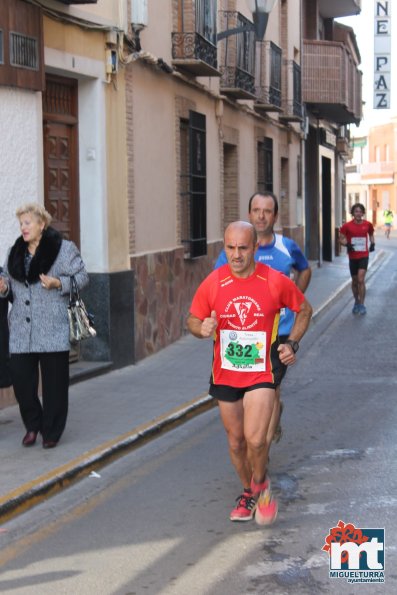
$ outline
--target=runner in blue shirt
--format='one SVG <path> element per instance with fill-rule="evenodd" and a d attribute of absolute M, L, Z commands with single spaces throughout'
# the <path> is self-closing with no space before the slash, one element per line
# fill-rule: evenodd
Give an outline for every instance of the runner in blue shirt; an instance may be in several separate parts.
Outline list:
<path fill-rule="evenodd" d="M 255 256 L 255 260 L 266 264 L 290 277 L 293 273 L 293 278 L 299 289 L 304 293 L 307 288 L 311 278 L 311 269 L 306 258 L 295 241 L 274 232 L 274 226 L 278 217 L 278 201 L 276 195 L 271 192 L 265 192 L 264 194 L 256 193 L 250 198 L 248 207 L 250 223 L 255 227 L 258 238 L 258 246 Z M 280 421 L 283 406 L 280 397 L 280 384 L 276 392 L 276 400 L 269 432 L 268 440 L 279 441 L 282 433 Z M 286 309 L 280 313 L 279 332 L 280 341 L 285 342 L 288 338 L 294 322 L 294 315 L 292 311 Z M 214 268 L 217 268 L 228 262 L 224 250 L 222 250 L 217 260 Z M 300 345 L 295 344 L 295 352 Z"/>

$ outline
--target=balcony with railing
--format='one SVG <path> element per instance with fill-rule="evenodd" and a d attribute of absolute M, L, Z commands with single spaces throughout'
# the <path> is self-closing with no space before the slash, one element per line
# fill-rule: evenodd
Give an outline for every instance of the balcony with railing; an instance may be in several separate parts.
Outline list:
<path fill-rule="evenodd" d="M 282 110 L 281 103 L 281 72 L 282 50 L 272 42 L 268 41 L 256 42 L 255 81 L 255 87 L 256 99 L 254 106 L 256 110 L 266 112 L 279 112 Z"/>
<path fill-rule="evenodd" d="M 360 171 L 362 179 L 366 181 L 373 184 L 377 181 L 379 183 L 393 183 L 394 176 L 397 172 L 397 168 L 395 162 L 384 162 L 380 161 L 378 162 L 370 162 L 361 164 Z"/>
<path fill-rule="evenodd" d="M 196 76 L 219 76 L 217 57 L 216 32 L 216 0 L 180 0 L 177 4 L 173 14 L 172 53 L 172 62 L 173 66 Z"/>
<path fill-rule="evenodd" d="M 236 99 L 255 99 L 255 35 L 253 30 L 244 30 L 239 33 L 223 39 L 219 41 L 219 69 L 221 73 L 220 86 L 221 92 Z M 218 15 L 222 31 L 246 26 L 250 21 L 236 11 L 219 11 Z"/>
<path fill-rule="evenodd" d="M 303 118 L 303 111 L 301 85 L 301 68 L 294 60 L 283 60 L 282 69 L 282 112 L 279 117 L 280 120 L 286 122 L 302 122 Z"/>
<path fill-rule="evenodd" d="M 320 119 L 325 119 L 342 124 L 353 123 L 358 124 L 362 116 L 362 75 L 352 57 L 351 53 L 343 43 L 318 40 L 303 40 L 303 76 L 302 80 L 303 94 L 303 101 L 308 104 L 309 109 L 316 112 Z"/>

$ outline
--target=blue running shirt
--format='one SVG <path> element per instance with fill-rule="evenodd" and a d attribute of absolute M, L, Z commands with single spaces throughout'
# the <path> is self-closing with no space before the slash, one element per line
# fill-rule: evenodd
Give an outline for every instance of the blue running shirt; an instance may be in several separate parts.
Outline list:
<path fill-rule="evenodd" d="M 274 241 L 269 245 L 259 246 L 255 254 L 255 261 L 265 264 L 283 273 L 289 277 L 293 268 L 300 272 L 310 267 L 309 263 L 298 245 L 291 239 L 280 234 L 274 234 Z M 280 336 L 289 335 L 291 331 L 294 321 L 294 313 L 290 310 L 286 308 L 280 311 L 279 331 L 278 332 Z M 226 253 L 223 249 L 219 255 L 214 268 L 216 269 L 227 263 Z"/>

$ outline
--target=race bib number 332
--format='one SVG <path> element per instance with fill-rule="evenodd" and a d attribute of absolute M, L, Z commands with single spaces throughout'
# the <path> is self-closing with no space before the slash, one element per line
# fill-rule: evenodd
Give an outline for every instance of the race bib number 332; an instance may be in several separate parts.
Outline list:
<path fill-rule="evenodd" d="M 221 330 L 220 335 L 220 343 L 221 365 L 224 369 L 243 372 L 266 371 L 266 332 L 257 332 L 226 330 Z"/>

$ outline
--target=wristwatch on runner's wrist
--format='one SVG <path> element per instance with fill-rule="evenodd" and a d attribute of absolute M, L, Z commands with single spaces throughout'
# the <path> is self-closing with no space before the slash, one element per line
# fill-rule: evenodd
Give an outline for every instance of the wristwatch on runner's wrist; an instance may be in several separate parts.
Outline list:
<path fill-rule="evenodd" d="M 299 347 L 299 342 L 294 340 L 288 339 L 284 342 L 289 345 L 290 345 L 294 353 L 294 354 L 298 351 Z"/>

